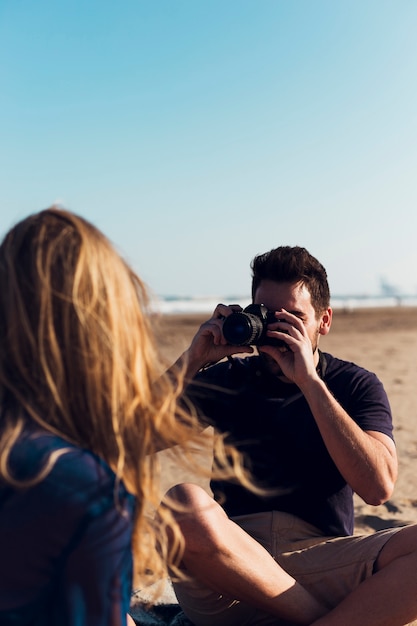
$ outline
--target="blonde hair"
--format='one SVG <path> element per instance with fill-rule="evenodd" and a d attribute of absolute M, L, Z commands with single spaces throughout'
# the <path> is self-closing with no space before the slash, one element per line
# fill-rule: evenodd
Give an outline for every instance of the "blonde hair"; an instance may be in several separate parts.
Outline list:
<path fill-rule="evenodd" d="M 163 507 L 156 518 L 147 514 L 147 508 L 157 507 L 160 498 L 154 453 L 160 449 L 197 440 L 195 419 L 190 411 L 179 408 L 178 397 L 181 392 L 181 374 L 161 375 L 159 357 L 151 329 L 147 291 L 140 279 L 98 229 L 81 217 L 55 206 L 21 220 L 5 237 L 0 248 L 0 398 L 1 412 L 0 475 L 10 483 L 16 482 L 7 467 L 10 451 L 23 429 L 25 413 L 41 427 L 93 452 L 103 458 L 137 498 L 133 551 L 138 583 L 150 573 L 157 579 L 177 563 L 181 553 L 182 538 L 168 507 Z M 231 461 L 236 458 L 234 451 L 222 448 L 223 473 L 229 475 Z M 58 459 L 56 455 L 32 482 L 40 481 Z M 168 545 L 166 538 L 167 531 L 174 540 Z"/>

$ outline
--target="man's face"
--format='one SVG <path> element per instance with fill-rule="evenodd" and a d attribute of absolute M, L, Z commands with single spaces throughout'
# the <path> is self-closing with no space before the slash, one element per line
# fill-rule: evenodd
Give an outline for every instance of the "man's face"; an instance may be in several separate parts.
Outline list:
<path fill-rule="evenodd" d="M 276 282 L 271 280 L 263 280 L 256 291 L 254 299 L 254 304 L 263 304 L 271 311 L 275 312 L 284 309 L 302 320 L 312 345 L 313 354 L 317 353 L 318 343 L 323 316 L 317 317 L 316 313 L 311 302 L 311 296 L 309 291 L 303 283 Z M 271 373 L 279 376 L 281 371 L 276 361 L 268 355 L 262 353 L 262 357 Z"/>

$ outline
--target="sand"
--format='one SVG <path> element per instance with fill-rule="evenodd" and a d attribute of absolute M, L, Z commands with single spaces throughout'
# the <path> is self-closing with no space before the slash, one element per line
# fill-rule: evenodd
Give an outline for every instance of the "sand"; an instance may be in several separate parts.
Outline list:
<path fill-rule="evenodd" d="M 359 497 L 355 497 L 356 533 L 371 533 L 383 528 L 403 525 L 417 521 L 417 313 L 416 308 L 398 306 L 384 309 L 335 310 L 333 323 L 329 335 L 321 338 L 320 348 L 341 358 L 354 362 L 376 373 L 385 386 L 392 408 L 399 462 L 399 476 L 393 495 L 386 504 L 376 507 L 366 505 Z M 201 323 L 210 315 L 167 315 L 158 320 L 156 332 L 161 351 L 168 362 L 174 362 L 187 346 Z M 194 477 L 180 469 L 162 454 L 163 469 L 162 492 L 171 485 L 184 480 L 192 481 Z M 202 457 L 201 462 L 209 464 L 210 460 Z M 206 488 L 205 482 L 197 479 Z"/>

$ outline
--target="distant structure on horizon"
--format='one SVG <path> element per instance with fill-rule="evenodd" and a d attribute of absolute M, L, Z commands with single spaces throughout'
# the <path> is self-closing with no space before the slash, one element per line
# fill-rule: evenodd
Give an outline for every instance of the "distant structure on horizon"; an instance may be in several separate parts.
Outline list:
<path fill-rule="evenodd" d="M 392 297 L 399 298 L 401 294 L 400 293 L 400 289 L 396 286 L 392 284 L 390 284 L 384 277 L 380 277 L 380 287 L 381 295 L 385 297 Z"/>

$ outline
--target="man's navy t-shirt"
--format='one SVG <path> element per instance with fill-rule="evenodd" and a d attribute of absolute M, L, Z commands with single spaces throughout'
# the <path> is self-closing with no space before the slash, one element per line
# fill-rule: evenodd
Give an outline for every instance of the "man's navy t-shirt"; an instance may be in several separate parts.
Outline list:
<path fill-rule="evenodd" d="M 267 496 L 258 496 L 237 483 L 212 481 L 211 485 L 215 498 L 220 500 L 229 517 L 273 510 L 287 512 L 299 517 L 319 528 L 327 536 L 342 536 L 352 534 L 354 525 L 354 512 L 352 491 L 338 470 L 327 451 L 313 416 L 303 395 L 296 385 L 282 382 L 266 373 L 258 356 L 236 358 L 216 364 L 199 373 L 187 389 L 187 394 L 197 407 L 203 419 L 221 432 L 229 432 L 228 439 L 244 453 L 249 468 L 257 484 L 272 490 Z M 354 364 L 320 352 L 319 373 L 333 395 L 354 421 L 364 430 L 378 431 L 392 437 L 392 417 L 387 395 L 376 375 Z"/>

